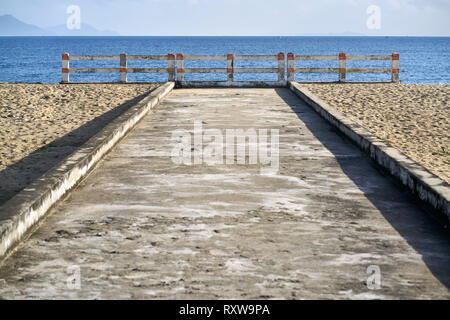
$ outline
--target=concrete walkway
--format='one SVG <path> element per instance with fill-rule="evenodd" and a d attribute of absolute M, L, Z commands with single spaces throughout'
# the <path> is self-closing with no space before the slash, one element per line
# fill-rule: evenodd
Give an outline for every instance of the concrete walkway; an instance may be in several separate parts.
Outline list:
<path fill-rule="evenodd" d="M 180 89 L 173 92 L 150 114 L 101 162 L 99 166 L 67 199 L 57 206 L 41 226 L 0 268 L 0 298 L 97 298 L 101 299 L 158 298 L 209 299 L 226 298 L 256 299 L 263 298 L 311 299 L 388 298 L 450 298 L 450 238 L 417 206 L 412 198 L 379 172 L 360 151 L 340 136 L 308 107 L 287 89 Z M 169 158 L 173 147 L 172 132 L 179 128 L 193 132 L 194 121 L 201 121 L 204 129 L 280 129 L 280 165 L 278 174 L 261 174 L 261 165 L 177 165 Z M 376 279 L 381 279 L 380 290 L 370 290 L 377 287 Z M 78 270 L 81 281 L 77 289 Z"/>

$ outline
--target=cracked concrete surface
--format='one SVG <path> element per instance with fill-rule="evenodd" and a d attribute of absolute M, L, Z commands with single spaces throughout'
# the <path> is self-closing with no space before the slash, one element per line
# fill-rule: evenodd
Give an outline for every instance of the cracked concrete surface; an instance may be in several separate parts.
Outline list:
<path fill-rule="evenodd" d="M 0 267 L 0 297 L 7 299 L 27 298 L 102 299 L 257 299 L 271 298 L 294 299 L 450 299 L 450 237 L 415 203 L 414 199 L 378 170 L 356 147 L 340 136 L 322 119 L 287 89 L 180 89 L 174 91 L 101 161 L 97 169 L 54 209 L 38 230 L 15 251 Z M 170 159 L 172 131 L 181 128 L 192 132 L 195 120 L 202 121 L 204 129 L 263 128 L 280 130 L 280 169 L 278 174 L 260 174 L 260 165 L 176 165 Z M 381 290 L 369 290 L 367 267 L 377 264 L 381 271 Z M 70 289 L 66 283 L 73 266 L 80 267 L 80 289 Z"/>

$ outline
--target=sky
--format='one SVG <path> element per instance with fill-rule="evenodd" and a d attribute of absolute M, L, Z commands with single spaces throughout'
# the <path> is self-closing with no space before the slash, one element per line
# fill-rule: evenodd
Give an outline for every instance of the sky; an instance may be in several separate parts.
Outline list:
<path fill-rule="evenodd" d="M 11 14 L 22 21 L 42 27 L 47 27 L 65 24 L 69 17 L 66 9 L 73 4 L 79 7 L 81 22 L 89 24 L 99 29 L 117 31 L 120 35 L 153 36 L 177 35 L 182 36 L 194 35 L 203 36 L 286 36 L 309 35 L 330 35 L 348 32 L 364 35 L 421 36 L 450 36 L 450 0 L 67 0 L 0 0 L 0 15 Z"/>

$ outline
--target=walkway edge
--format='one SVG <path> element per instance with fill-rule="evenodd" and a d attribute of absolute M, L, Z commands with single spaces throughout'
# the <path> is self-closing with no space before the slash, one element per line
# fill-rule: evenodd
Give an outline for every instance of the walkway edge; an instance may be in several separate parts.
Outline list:
<path fill-rule="evenodd" d="M 11 249 L 42 219 L 49 210 L 55 204 L 82 180 L 107 153 L 157 104 L 174 89 L 174 82 L 168 82 L 153 91 L 145 98 L 109 124 L 101 131 L 90 139 L 76 151 L 60 164 L 49 171 L 0 207 L 0 259 L 6 256 Z"/>
<path fill-rule="evenodd" d="M 417 197 L 433 210 L 443 221 L 446 226 L 450 221 L 450 187 L 441 179 L 402 153 L 371 133 L 359 124 L 351 120 L 321 99 L 299 84 L 294 82 L 289 82 L 288 87 L 292 91 L 309 105 L 326 120 L 352 141 L 378 164 L 412 192 Z"/>

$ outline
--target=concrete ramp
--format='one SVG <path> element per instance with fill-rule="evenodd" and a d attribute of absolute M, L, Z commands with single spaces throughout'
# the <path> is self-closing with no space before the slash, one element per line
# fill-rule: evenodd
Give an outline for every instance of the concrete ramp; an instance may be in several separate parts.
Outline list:
<path fill-rule="evenodd" d="M 371 161 L 349 142 L 340 136 L 311 109 L 287 89 L 180 89 L 174 91 L 101 161 L 97 169 L 54 209 L 38 230 L 0 267 L 0 298 L 164 299 L 261 299 L 265 298 L 322 299 L 450 298 L 450 240 L 409 195 L 377 170 Z M 236 163 L 204 163 L 178 164 L 173 155 L 176 134 L 189 133 L 193 146 L 191 150 L 193 158 L 199 150 L 205 152 L 206 140 L 201 145 L 195 140 L 194 127 L 205 133 L 222 134 L 226 145 L 226 130 L 240 129 L 246 132 L 275 129 L 279 131 L 279 163 L 249 163 L 251 156 L 245 156 L 246 164 L 238 163 L 239 151 L 235 157 Z M 242 144 L 234 141 L 240 151 Z"/>

